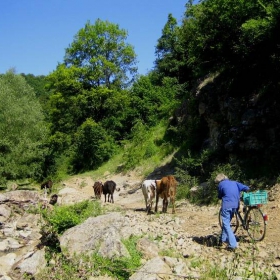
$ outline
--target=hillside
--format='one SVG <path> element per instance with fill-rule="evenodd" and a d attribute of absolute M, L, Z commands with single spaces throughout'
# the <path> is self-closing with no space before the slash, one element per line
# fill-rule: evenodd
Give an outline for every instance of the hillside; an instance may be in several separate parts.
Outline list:
<path fill-rule="evenodd" d="M 228 279 L 242 279 L 237 277 L 246 274 L 246 279 L 251 276 L 261 275 L 264 277 L 255 279 L 280 279 L 280 240 L 278 232 L 280 220 L 280 185 L 273 186 L 269 193 L 269 203 L 263 206 L 263 210 L 269 217 L 266 236 L 264 240 L 255 244 L 251 243 L 247 233 L 240 228 L 237 233 L 239 241 L 239 249 L 235 252 L 229 252 L 216 246 L 220 230 L 218 223 L 218 215 L 219 205 L 200 206 L 192 204 L 187 200 L 176 201 L 176 214 L 172 216 L 170 207 L 167 214 L 162 213 L 147 215 L 144 209 L 144 199 L 140 188 L 140 184 L 143 178 L 134 173 L 124 174 L 107 174 L 101 178 L 95 178 L 86 175 L 74 176 L 55 185 L 56 191 L 59 195 L 58 206 L 86 200 L 95 200 L 92 187 L 95 180 L 114 180 L 121 190 L 114 194 L 114 203 L 104 203 L 104 196 L 101 200 L 101 207 L 106 214 L 95 218 L 91 218 L 86 221 L 97 221 L 98 225 L 90 225 L 85 222 L 66 231 L 60 239 L 68 240 L 67 248 L 70 252 L 74 249 L 82 252 L 89 247 L 89 240 L 97 238 L 101 243 L 106 233 L 107 254 L 111 254 L 117 250 L 113 242 L 119 239 L 120 231 L 127 238 L 131 236 L 138 236 L 137 249 L 142 253 L 141 268 L 136 271 L 130 271 L 130 280 L 143 279 L 184 279 L 188 277 L 192 279 L 217 279 L 214 275 L 221 276 L 222 270 L 226 271 Z M 1 193 L 0 198 L 1 227 L 0 258 L 1 262 L 0 267 L 3 277 L 12 276 L 8 279 L 22 279 L 18 276 L 25 271 L 33 275 L 38 268 L 42 268 L 46 266 L 45 246 L 39 246 L 40 228 L 39 216 L 26 210 L 34 206 L 34 201 L 48 199 L 42 191 L 17 190 Z M 61 256 L 53 254 L 49 264 L 52 268 L 53 273 L 49 271 L 43 278 L 33 278 L 40 280 L 54 279 L 51 274 L 61 270 Z M 77 270 L 76 275 L 87 275 L 86 270 L 82 271 Z M 92 279 L 116 279 L 111 277 L 90 277 Z M 101 236 L 97 237 L 101 227 L 105 231 Z M 87 245 L 80 247 L 85 240 Z M 121 219 L 125 224 L 118 224 Z M 112 269 L 107 266 L 108 272 Z"/>

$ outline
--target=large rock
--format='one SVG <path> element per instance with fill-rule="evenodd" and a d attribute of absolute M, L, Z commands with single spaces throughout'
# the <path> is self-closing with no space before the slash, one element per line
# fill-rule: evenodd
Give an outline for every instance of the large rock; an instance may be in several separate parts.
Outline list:
<path fill-rule="evenodd" d="M 60 245 L 64 253 L 69 253 L 71 257 L 75 254 L 85 253 L 89 254 L 97 252 L 104 257 L 110 258 L 129 257 L 129 254 L 126 248 L 121 241 L 123 237 L 120 233 L 121 229 L 125 224 L 125 220 L 123 216 L 119 213 L 116 212 L 105 215 L 94 217 L 89 218 L 83 223 L 67 230 L 60 238 Z"/>
<path fill-rule="evenodd" d="M 10 207 L 4 204 L 0 205 L 0 222 L 4 222 L 5 221 L 9 218 L 11 214 L 11 210 Z"/>
<path fill-rule="evenodd" d="M 171 269 L 165 261 L 160 257 L 156 257 L 149 261 L 139 270 L 130 277 L 129 280 L 144 280 L 142 279 L 149 280 L 150 280 L 171 279 L 173 279 L 168 277 L 169 276 L 173 274 Z"/>
<path fill-rule="evenodd" d="M 35 203 L 40 201 L 41 200 L 41 196 L 40 195 L 37 191 L 21 190 L 17 190 L 15 191 L 7 192 L 5 195 L 6 200 L 8 200 L 12 202 L 22 203 L 33 202 Z"/>
<path fill-rule="evenodd" d="M 158 256 L 158 252 L 159 250 L 157 245 L 153 242 L 146 238 L 142 238 L 138 240 L 137 245 L 136 247 L 138 251 L 142 253 L 143 257 L 146 259 L 151 259 Z"/>
<path fill-rule="evenodd" d="M 14 277 L 16 279 L 24 279 L 24 275 L 35 275 L 45 268 L 47 263 L 45 257 L 45 251 L 43 248 L 42 250 L 32 251 L 27 254 L 19 261 L 13 266 L 13 272 L 11 273 Z"/>
<path fill-rule="evenodd" d="M 4 275 L 8 273 L 16 261 L 16 257 L 17 257 L 15 253 L 9 253 L 0 257 L 0 271 L 1 275 Z"/>

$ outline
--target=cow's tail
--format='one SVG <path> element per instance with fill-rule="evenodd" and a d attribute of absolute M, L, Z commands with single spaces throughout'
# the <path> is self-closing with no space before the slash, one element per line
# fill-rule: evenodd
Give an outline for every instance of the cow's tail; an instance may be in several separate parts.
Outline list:
<path fill-rule="evenodd" d="M 128 191 L 128 194 L 132 194 L 136 192 L 137 191 L 142 188 L 142 184 L 141 182 L 140 186 L 137 187 L 133 189 Z"/>

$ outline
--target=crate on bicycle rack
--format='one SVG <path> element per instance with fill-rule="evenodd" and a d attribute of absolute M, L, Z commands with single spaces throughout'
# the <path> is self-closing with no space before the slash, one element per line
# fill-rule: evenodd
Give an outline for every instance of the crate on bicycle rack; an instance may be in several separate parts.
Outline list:
<path fill-rule="evenodd" d="M 251 205 L 266 204 L 268 200 L 268 195 L 267 191 L 262 190 L 258 190 L 260 191 L 245 193 L 243 195 L 243 201 L 245 205 Z"/>

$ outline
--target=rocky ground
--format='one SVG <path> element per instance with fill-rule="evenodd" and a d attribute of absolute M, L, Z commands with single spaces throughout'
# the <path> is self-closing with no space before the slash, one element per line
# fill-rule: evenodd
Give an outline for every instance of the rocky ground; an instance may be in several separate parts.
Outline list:
<path fill-rule="evenodd" d="M 218 214 L 219 206 L 201 206 L 193 205 L 186 200 L 176 202 L 176 215 L 171 215 L 171 209 L 168 209 L 168 214 L 164 215 L 167 223 L 173 219 L 176 219 L 180 225 L 180 232 L 172 233 L 177 236 L 184 232 L 193 243 L 199 245 L 202 250 L 203 256 L 208 255 L 210 259 L 214 259 L 217 264 L 225 257 L 227 259 L 232 257 L 231 253 L 216 247 L 216 239 L 220 232 L 220 228 L 218 224 Z M 280 237 L 279 233 L 280 219 L 280 185 L 275 185 L 269 193 L 269 202 L 262 207 L 263 212 L 267 214 L 269 218 L 266 235 L 263 241 L 253 244 L 250 241 L 247 232 L 240 228 L 238 229 L 237 236 L 240 240 L 239 242 L 238 257 L 240 260 L 244 257 L 244 262 L 247 257 L 257 256 L 254 262 L 258 263 L 261 268 L 266 261 L 266 266 L 273 268 L 280 276 Z M 114 207 L 122 207 L 132 218 L 142 220 L 147 220 L 156 219 L 157 215 L 153 214 L 147 216 L 144 210 L 145 205 L 141 189 L 133 192 L 140 184 L 142 179 L 132 174 L 125 176 L 119 175 L 107 176 L 107 180 L 114 180 L 121 189 L 120 192 L 116 192 L 114 196 L 115 201 Z M 92 186 L 95 180 L 89 177 L 82 178 L 73 178 L 64 184 L 77 188 L 86 196 L 93 196 L 93 191 Z M 188 250 L 182 246 L 175 246 L 174 249 L 178 249 L 180 254 L 184 256 L 188 256 Z M 105 208 L 114 206 L 104 203 L 104 199 L 102 196 L 102 202 Z"/>
<path fill-rule="evenodd" d="M 143 195 L 140 187 L 142 178 L 132 173 L 127 175 L 114 175 L 108 174 L 102 178 L 93 178 L 89 176 L 76 176 L 54 185 L 53 191 L 59 195 L 58 204 L 63 205 L 89 199 L 95 200 L 92 185 L 98 180 L 115 180 L 120 191 L 114 193 L 115 204 L 104 202 L 104 195 L 101 199 L 102 206 L 109 215 L 104 222 L 105 216 L 101 219 L 106 226 L 102 230 L 108 231 L 107 226 L 111 224 L 113 233 L 118 228 L 117 236 L 110 235 L 110 244 L 116 241 L 118 235 L 127 238 L 131 235 L 143 236 L 137 245 L 139 250 L 143 253 L 143 266 L 131 276 L 130 280 L 155 279 L 200 279 L 203 274 L 210 270 L 224 268 L 228 271 L 228 279 L 240 280 L 247 279 L 280 279 L 280 238 L 278 233 L 280 222 L 280 185 L 275 185 L 269 192 L 269 203 L 263 206 L 263 212 L 267 214 L 269 218 L 266 236 L 263 241 L 252 244 L 246 232 L 239 227 L 237 234 L 239 241 L 239 249 L 234 253 L 218 247 L 217 240 L 221 230 L 218 223 L 218 217 L 219 205 L 205 206 L 194 205 L 185 200 L 176 202 L 176 214 L 172 215 L 170 207 L 167 214 L 153 213 L 149 215 L 144 211 L 145 205 Z M 40 217 L 24 212 L 25 206 L 31 207 L 29 202 L 43 200 L 48 201 L 49 197 L 40 190 L 36 191 L 13 191 L 0 194 L 0 280 L 20 279 L 18 275 L 28 271 L 33 275 L 39 267 L 43 267 L 46 263 L 44 259 L 44 250 L 34 249 L 39 242 L 40 234 L 40 228 L 36 220 Z M 88 239 L 96 240 L 94 234 L 98 234 L 97 228 L 102 225 L 98 221 L 97 224 L 83 225 L 86 229 L 80 232 L 90 232 Z M 85 238 L 79 237 L 77 232 L 72 232 L 71 236 L 65 236 L 65 240 L 77 240 L 70 242 L 69 247 L 76 245 Z M 105 252 L 109 256 L 114 251 L 110 245 Z M 258 273 L 265 274 L 267 278 L 255 277 Z M 118 219 L 119 223 L 113 226 L 111 220 Z M 155 273 L 143 274 L 142 270 Z M 246 277 L 239 277 L 239 275 L 246 275 Z M 20 207 L 19 212 L 14 210 Z M 154 272 L 157 267 L 158 272 Z M 159 276 L 162 272 L 164 276 Z"/>

